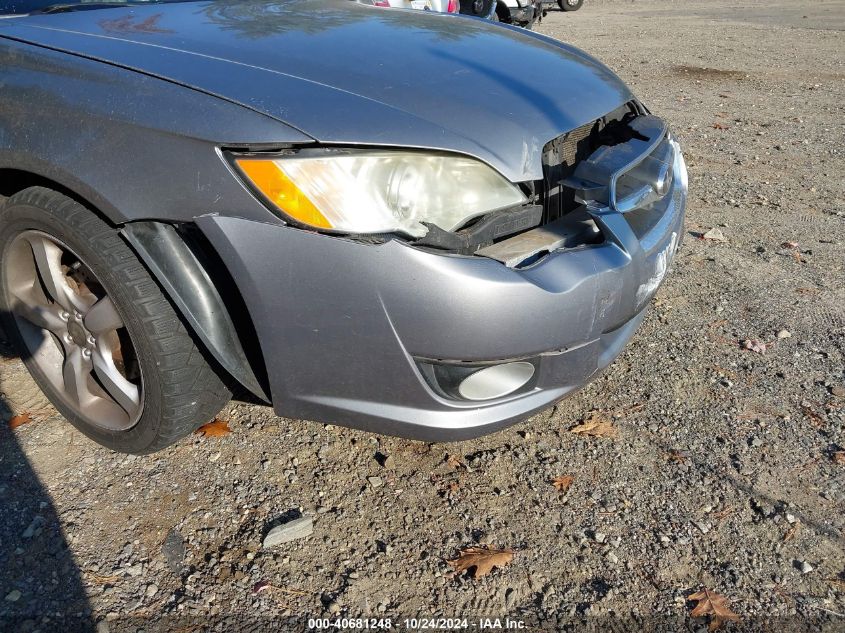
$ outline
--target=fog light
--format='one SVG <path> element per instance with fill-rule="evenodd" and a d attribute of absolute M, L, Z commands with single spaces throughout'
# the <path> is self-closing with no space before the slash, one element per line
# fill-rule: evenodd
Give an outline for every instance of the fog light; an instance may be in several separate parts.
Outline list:
<path fill-rule="evenodd" d="M 485 368 L 471 374 L 460 382 L 458 389 L 460 396 L 469 400 L 487 400 L 505 396 L 515 391 L 526 384 L 532 377 L 535 370 L 534 365 L 528 362 L 512 362 Z"/>

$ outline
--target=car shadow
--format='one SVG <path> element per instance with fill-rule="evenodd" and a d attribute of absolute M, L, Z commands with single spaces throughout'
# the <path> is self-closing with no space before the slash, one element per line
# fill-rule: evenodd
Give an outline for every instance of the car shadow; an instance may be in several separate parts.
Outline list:
<path fill-rule="evenodd" d="M 79 567 L 62 529 L 59 515 L 49 493 L 34 470 L 9 423 L 12 413 L 3 378 L 4 360 L 19 358 L 0 325 L 0 631 L 96 631 L 96 626 Z"/>

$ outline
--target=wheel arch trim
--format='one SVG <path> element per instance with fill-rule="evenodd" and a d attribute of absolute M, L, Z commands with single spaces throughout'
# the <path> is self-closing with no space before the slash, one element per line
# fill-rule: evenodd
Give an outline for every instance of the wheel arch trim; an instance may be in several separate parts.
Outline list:
<path fill-rule="evenodd" d="M 231 376 L 252 393 L 266 402 L 270 402 L 267 391 L 259 379 L 236 332 L 236 327 L 224 300 L 204 266 L 173 225 L 154 221 L 139 221 L 125 224 L 121 229 L 122 234 L 163 288 L 204 346 L 214 358 Z"/>

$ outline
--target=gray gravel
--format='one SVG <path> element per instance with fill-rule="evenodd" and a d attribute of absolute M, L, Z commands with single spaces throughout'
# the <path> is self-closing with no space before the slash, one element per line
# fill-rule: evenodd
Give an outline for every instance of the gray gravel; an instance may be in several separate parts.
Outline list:
<path fill-rule="evenodd" d="M 6 403 L 27 399 L 35 421 L 0 437 L 0 614 L 22 617 L 24 629 L 51 628 L 43 619 L 81 615 L 109 630 L 133 630 L 181 616 L 199 622 L 226 616 L 255 624 L 282 616 L 343 615 L 382 617 L 512 615 L 553 629 L 580 617 L 682 617 L 691 610 L 686 596 L 705 587 L 726 596 L 747 627 L 777 630 L 787 623 L 840 631 L 845 625 L 845 465 L 835 458 L 845 447 L 845 256 L 844 0 L 773 2 L 744 0 L 589 2 L 578 14 L 550 13 L 538 30 L 581 46 L 614 68 L 654 112 L 668 118 L 686 150 L 691 173 L 691 200 L 685 244 L 639 335 L 603 377 L 574 397 L 518 426 L 476 441 L 433 446 L 275 416 L 266 408 L 233 402 L 222 415 L 234 431 L 223 439 L 194 436 L 159 454 L 141 458 L 113 454 L 90 443 L 34 398 L 17 359 L 0 361 Z M 516 549 L 513 563 L 479 580 L 451 576 L 445 560 L 479 543 Z M 603 411 L 620 431 L 613 439 L 584 437 L 568 432 L 593 409 Z M 311 536 L 263 549 L 268 530 L 303 516 L 314 523 Z M 550 479 L 570 473 L 575 479 L 568 492 L 557 493 Z M 704 625 L 669 619 L 667 630 Z M 726 241 L 701 239 L 715 227 Z"/>

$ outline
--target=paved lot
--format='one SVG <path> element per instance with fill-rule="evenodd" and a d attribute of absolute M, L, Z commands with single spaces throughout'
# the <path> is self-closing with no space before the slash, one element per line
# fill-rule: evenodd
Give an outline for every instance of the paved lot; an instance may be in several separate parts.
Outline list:
<path fill-rule="evenodd" d="M 845 434 L 842 429 L 845 406 L 845 105 L 845 0 L 679 2 L 590 0 L 578 14 L 550 13 L 538 30 L 582 47 L 613 67 L 653 111 L 669 120 L 686 150 L 691 172 L 691 201 L 684 247 L 637 338 L 602 378 L 577 396 L 511 429 L 473 442 L 427 445 L 274 416 L 267 408 L 233 402 L 223 414 L 233 433 L 217 438 L 192 437 L 157 455 L 139 458 L 116 455 L 87 442 L 34 396 L 12 351 L 1 347 L 0 390 L 32 414 L 34 422 L 0 434 L 0 614 L 20 616 L 26 629 L 49 629 L 43 618 L 79 614 L 112 630 L 150 629 L 164 613 L 167 627 L 202 627 L 209 618 L 229 617 L 242 624 L 277 626 L 281 616 L 340 615 L 386 617 L 508 615 L 552 629 L 586 616 L 601 626 L 616 618 L 641 617 L 668 630 L 705 624 L 685 621 L 690 593 L 706 588 L 724 595 L 746 627 L 773 630 L 804 625 L 835 631 L 845 628 Z M 479 543 L 517 550 L 512 563 L 478 580 L 452 577 L 444 561 Z M 314 533 L 307 539 L 262 550 L 262 539 L 273 522 L 303 514 L 314 518 Z M 618 432 L 611 438 L 580 437 L 569 430 L 591 415 L 610 420 Z M 564 474 L 574 477 L 568 493 L 559 493 L 549 482 Z M 765 355 L 743 348 L 746 339 L 766 343 Z M 726 242 L 699 238 L 715 226 Z"/>

